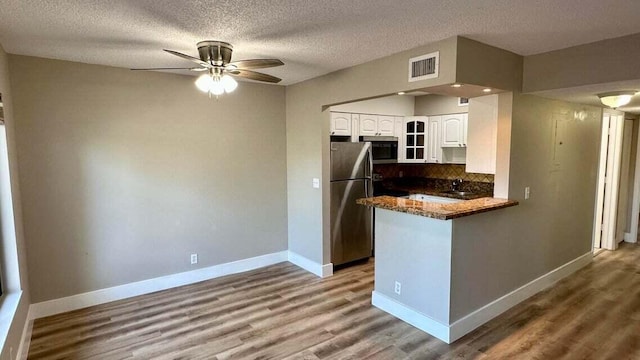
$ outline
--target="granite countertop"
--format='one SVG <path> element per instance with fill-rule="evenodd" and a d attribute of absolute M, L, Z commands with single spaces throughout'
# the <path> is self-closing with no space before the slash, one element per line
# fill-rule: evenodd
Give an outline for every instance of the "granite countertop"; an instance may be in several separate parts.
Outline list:
<path fill-rule="evenodd" d="M 513 206 L 518 205 L 518 201 L 488 197 L 462 201 L 455 203 L 440 203 L 421 201 L 389 196 L 377 196 L 379 197 L 364 198 L 356 200 L 357 204 L 368 206 L 422 216 L 442 220 L 448 220 Z"/>

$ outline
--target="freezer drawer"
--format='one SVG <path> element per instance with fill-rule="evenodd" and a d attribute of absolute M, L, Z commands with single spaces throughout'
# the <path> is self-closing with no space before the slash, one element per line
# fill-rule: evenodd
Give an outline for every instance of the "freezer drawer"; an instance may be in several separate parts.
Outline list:
<path fill-rule="evenodd" d="M 346 181 L 331 181 L 331 208 L 330 212 L 331 222 L 331 250 L 332 256 L 331 260 L 334 265 L 338 265 L 371 256 L 372 248 L 372 208 L 356 204 L 356 199 L 367 197 L 367 191 L 371 191 L 371 180 L 348 180 Z"/>

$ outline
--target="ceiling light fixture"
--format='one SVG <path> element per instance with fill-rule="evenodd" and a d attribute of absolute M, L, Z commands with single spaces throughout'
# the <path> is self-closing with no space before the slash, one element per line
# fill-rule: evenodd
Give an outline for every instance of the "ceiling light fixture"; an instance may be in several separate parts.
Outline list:
<path fill-rule="evenodd" d="M 450 86 L 454 88 L 459 88 L 463 86 L 463 85 L 459 83 L 455 83 Z"/>
<path fill-rule="evenodd" d="M 634 90 L 626 90 L 624 91 L 620 91 L 604 93 L 596 95 L 599 97 L 602 104 L 611 108 L 617 108 L 626 105 L 630 102 L 632 97 L 638 92 Z"/>
<path fill-rule="evenodd" d="M 222 69 L 217 67 L 209 69 L 209 73 L 201 75 L 195 82 L 196 87 L 201 91 L 210 94 L 208 96 L 215 95 L 216 97 L 225 93 L 231 93 L 236 89 L 238 85 L 237 81 L 227 74 L 222 75 Z"/>
<path fill-rule="evenodd" d="M 490 88 L 485 88 L 482 90 L 484 93 L 488 93 L 492 92 L 492 89 Z"/>
<path fill-rule="evenodd" d="M 403 91 L 401 91 L 396 94 L 398 95 L 405 95 L 405 92 Z"/>

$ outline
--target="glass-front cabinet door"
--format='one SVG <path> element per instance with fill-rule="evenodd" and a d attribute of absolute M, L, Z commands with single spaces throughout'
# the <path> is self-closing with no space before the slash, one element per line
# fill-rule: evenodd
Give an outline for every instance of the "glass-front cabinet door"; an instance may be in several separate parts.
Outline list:
<path fill-rule="evenodd" d="M 404 132 L 404 161 L 410 163 L 422 163 L 426 162 L 427 158 L 426 138 L 427 134 L 427 117 L 417 116 L 419 117 L 405 117 Z"/>

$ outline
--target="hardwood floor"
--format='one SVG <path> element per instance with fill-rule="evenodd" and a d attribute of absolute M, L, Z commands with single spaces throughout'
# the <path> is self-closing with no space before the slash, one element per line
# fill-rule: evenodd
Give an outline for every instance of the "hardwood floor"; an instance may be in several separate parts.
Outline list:
<path fill-rule="evenodd" d="M 640 246 L 625 244 L 617 252 L 606 252 L 596 257 L 592 264 L 547 290 L 520 304 L 451 345 L 446 344 L 379 310 L 370 305 L 373 282 L 373 262 L 338 271 L 332 278 L 320 279 L 286 262 L 262 269 L 40 319 L 35 320 L 28 359 L 450 359 L 640 359 Z"/>

